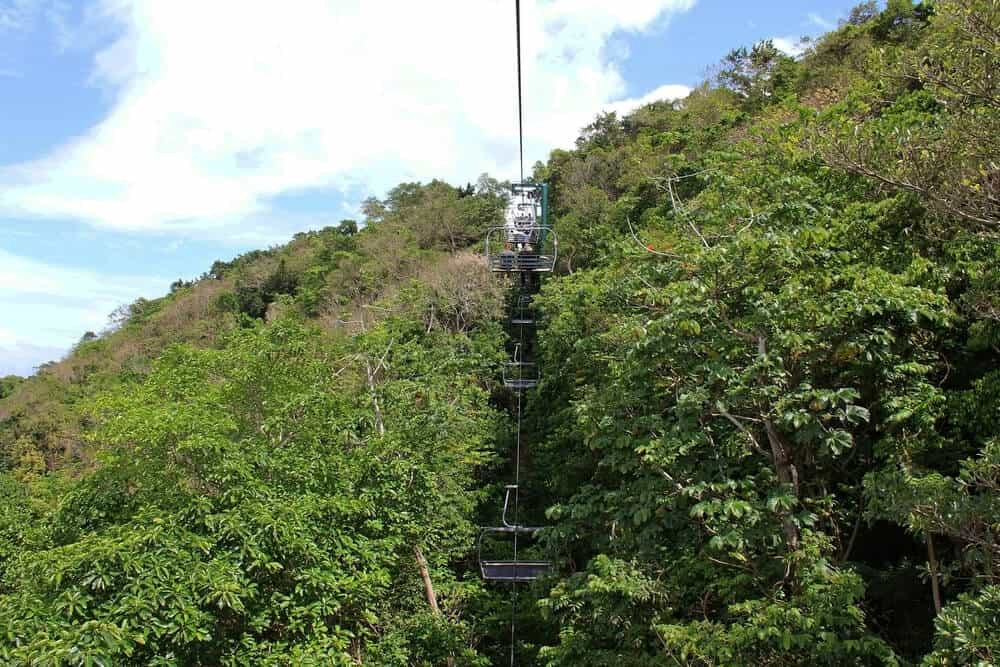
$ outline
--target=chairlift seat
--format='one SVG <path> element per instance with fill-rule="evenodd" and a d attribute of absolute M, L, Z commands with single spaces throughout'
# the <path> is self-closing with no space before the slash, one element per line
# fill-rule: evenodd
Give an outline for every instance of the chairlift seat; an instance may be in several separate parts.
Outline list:
<path fill-rule="evenodd" d="M 535 318 L 531 297 L 526 295 L 521 295 L 518 299 L 517 303 L 513 310 L 510 321 L 512 325 L 530 326 L 535 324 Z"/>
<path fill-rule="evenodd" d="M 505 225 L 491 228 L 486 235 L 485 244 L 485 253 L 491 272 L 550 272 L 554 269 L 558 253 L 558 240 L 552 228 L 545 224 L 546 216 L 541 217 L 543 224 L 537 224 L 538 217 L 521 219 L 518 215 L 509 216 Z M 524 245 L 515 250 L 513 244 Z"/>
<path fill-rule="evenodd" d="M 534 388 L 538 384 L 540 377 L 536 363 L 515 361 L 504 363 L 502 369 L 502 379 L 505 386 L 509 388 L 518 389 Z"/>
<path fill-rule="evenodd" d="M 507 513 L 510 502 L 511 492 L 516 489 L 517 485 L 507 485 L 502 516 L 503 526 L 481 528 L 478 543 L 480 573 L 483 579 L 489 581 L 516 582 L 529 582 L 554 572 L 555 568 L 551 561 L 531 560 L 484 560 L 482 557 L 484 537 L 489 534 L 500 535 L 513 535 L 516 541 L 518 535 L 535 536 L 543 527 L 516 525 L 508 522 Z"/>
<path fill-rule="evenodd" d="M 553 563 L 546 561 L 480 561 L 481 576 L 484 580 L 491 581 L 522 582 L 530 582 L 547 575 L 553 571 Z"/>
<path fill-rule="evenodd" d="M 515 253 L 511 251 L 505 251 L 500 253 L 489 256 L 490 269 L 495 272 L 550 272 L 554 269 L 555 260 L 554 256 L 527 252 Z"/>

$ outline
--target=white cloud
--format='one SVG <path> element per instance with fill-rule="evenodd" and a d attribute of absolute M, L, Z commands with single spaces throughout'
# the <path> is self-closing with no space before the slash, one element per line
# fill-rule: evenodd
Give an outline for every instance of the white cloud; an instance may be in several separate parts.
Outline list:
<path fill-rule="evenodd" d="M 146 276 L 140 277 L 99 273 L 92 271 L 60 267 L 16 255 L 0 250 L 0 310 L 3 314 L 3 323 L 0 329 L 0 348 L 6 348 L 8 362 L 13 350 L 21 350 L 28 354 L 33 350 L 66 351 L 88 330 L 99 331 L 106 324 L 108 314 L 121 304 L 130 303 L 140 296 L 151 297 L 164 293 L 170 281 L 163 278 Z"/>
<path fill-rule="evenodd" d="M 616 101 L 603 107 L 604 111 L 617 113 L 619 117 L 623 116 L 645 105 L 662 100 L 673 100 L 682 99 L 688 96 L 692 90 L 691 87 L 679 84 L 664 84 L 640 97 Z"/>
<path fill-rule="evenodd" d="M 837 26 L 835 22 L 829 20 L 814 12 L 810 12 L 807 16 L 807 21 L 808 23 L 820 28 L 825 31 L 829 31 L 835 29 Z"/>
<path fill-rule="evenodd" d="M 775 48 L 789 56 L 793 57 L 797 57 L 803 54 L 807 48 L 807 45 L 803 43 L 801 39 L 796 37 L 787 36 L 785 37 L 772 37 L 771 40 Z"/>
<path fill-rule="evenodd" d="M 57 38 L 61 37 L 67 25 L 67 16 L 71 11 L 71 6 L 64 0 L 0 0 L 0 32 L 16 33 L 29 31 L 43 23 L 55 31 Z"/>
<path fill-rule="evenodd" d="M 191 231 L 224 238 L 245 219 L 268 213 L 271 196 L 304 188 L 363 189 L 378 194 L 403 179 L 473 180 L 483 170 L 503 178 L 517 175 L 516 113 L 512 3 L 504 0 L 441 0 L 433 3 L 297 0 L 294 11 L 279 3 L 102 0 L 94 15 L 120 23 L 119 37 L 95 57 L 94 81 L 113 90 L 117 103 L 107 118 L 88 133 L 33 162 L 0 169 L 0 212 L 70 218 L 117 229 Z M 621 74 L 606 48 L 613 35 L 660 28 L 672 13 L 688 10 L 695 0 L 640 0 L 611 4 L 598 0 L 554 0 L 544 3 L 526 2 L 522 8 L 522 45 L 524 61 L 526 164 L 545 157 L 551 147 L 569 145 L 600 108 L 625 92 Z"/>

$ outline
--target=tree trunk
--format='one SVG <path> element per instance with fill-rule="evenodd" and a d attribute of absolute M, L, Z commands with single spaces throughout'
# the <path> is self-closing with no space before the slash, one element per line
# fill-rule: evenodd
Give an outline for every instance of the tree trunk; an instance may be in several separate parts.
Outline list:
<path fill-rule="evenodd" d="M 436 595 L 430 575 L 427 562 L 419 546 L 414 545 L 413 549 L 420 574 L 424 584 L 426 598 L 430 607 L 435 615 L 440 616 L 441 612 L 438 604 Z"/>
<path fill-rule="evenodd" d="M 427 562 L 419 546 L 415 544 L 413 550 L 417 564 L 424 586 L 426 598 L 433 614 L 439 617 L 443 616 L 439 606 L 431 578 Z M 385 436 L 385 425 L 377 394 L 375 380 L 375 373 L 367 356 L 365 362 L 367 381 L 372 397 L 374 409 L 376 427 L 380 436 Z M 454 667 L 454 657 L 449 656 L 447 663 L 448 667 Z M 364 321 L 362 313 L 362 326 L 365 331 Z M 377 368 L 381 368 L 381 362 Z"/>
<path fill-rule="evenodd" d="M 939 568 L 933 543 L 933 537 L 929 531 L 925 531 L 925 541 L 927 549 L 931 582 L 932 595 L 936 614 L 941 614 L 942 606 L 939 583 Z"/>
<path fill-rule="evenodd" d="M 796 499 L 799 499 L 799 482 L 797 470 L 788 450 L 788 445 L 769 419 L 765 419 L 764 424 L 771 450 L 775 468 L 779 481 L 790 486 Z M 800 530 L 790 517 L 784 517 L 783 522 L 783 528 L 789 549 L 794 550 L 799 547 Z"/>
<path fill-rule="evenodd" d="M 375 377 L 370 362 L 366 359 L 365 364 L 366 368 L 367 380 L 372 397 L 376 427 L 380 436 L 385 436 L 385 429 L 383 417 L 379 402 L 375 384 Z"/>
<path fill-rule="evenodd" d="M 420 574 L 423 581 L 426 597 L 433 614 L 439 617 L 443 616 L 438 603 L 436 595 L 430 575 L 427 562 L 418 545 L 414 545 L 413 550 Z M 454 667 L 454 656 L 448 656 L 447 661 L 448 667 Z"/>
<path fill-rule="evenodd" d="M 378 398 L 375 381 L 375 372 L 372 368 L 370 360 L 366 355 L 365 360 L 365 364 L 367 383 L 372 397 L 375 422 L 377 430 L 380 436 L 385 436 L 385 429 L 383 417 Z M 367 328 L 365 320 L 365 316 L 364 305 L 362 305 L 360 316 L 360 320 L 362 331 L 367 333 Z"/>
<path fill-rule="evenodd" d="M 862 514 L 860 511 L 854 525 L 847 545 L 840 560 L 841 564 L 847 561 L 850 557 L 859 532 L 860 525 L 862 518 Z"/>
<path fill-rule="evenodd" d="M 779 481 L 790 486 L 796 499 L 800 498 L 800 489 L 798 471 L 791 453 L 789 445 L 770 419 L 764 418 L 763 422 L 771 450 L 773 462 Z M 791 552 L 799 547 L 800 531 L 798 527 L 790 517 L 785 517 L 782 522 L 787 544 Z M 758 353 L 762 358 L 767 354 L 766 341 L 763 335 L 757 337 Z"/>

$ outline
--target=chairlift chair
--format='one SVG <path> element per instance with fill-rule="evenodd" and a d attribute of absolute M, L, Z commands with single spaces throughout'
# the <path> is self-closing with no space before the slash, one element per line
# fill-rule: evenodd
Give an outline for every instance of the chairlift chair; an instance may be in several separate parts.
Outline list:
<path fill-rule="evenodd" d="M 503 382 L 506 387 L 519 390 L 532 388 L 537 386 L 540 378 L 540 374 L 535 363 L 525 362 L 505 362 L 503 367 L 502 376 Z"/>
<path fill-rule="evenodd" d="M 518 560 L 517 555 L 517 541 L 519 536 L 534 538 L 543 527 L 524 526 L 511 523 L 506 519 L 512 492 L 517 492 L 517 485 L 507 485 L 502 515 L 502 526 L 482 527 L 478 538 L 477 551 L 481 577 L 487 581 L 512 582 L 516 583 L 533 581 L 552 572 L 554 568 L 552 562 L 539 560 Z M 514 540 L 515 554 L 513 560 L 483 559 L 483 549 L 487 536 L 500 536 L 503 535 L 512 535 Z"/>
<path fill-rule="evenodd" d="M 548 184 L 528 183 L 513 183 L 511 187 L 511 198 L 508 203 L 507 225 L 490 229 L 486 238 L 486 255 L 491 270 L 495 272 L 549 272 L 553 270 L 557 256 L 558 245 L 557 238 L 548 223 Z"/>
<path fill-rule="evenodd" d="M 520 344 L 516 344 L 514 351 L 513 360 L 508 362 L 504 362 L 502 368 L 502 381 L 506 387 L 518 390 L 536 387 L 540 379 L 540 371 L 536 363 L 523 361 L 522 349 Z"/>
<path fill-rule="evenodd" d="M 531 297 L 528 295 L 520 295 L 514 308 L 510 321 L 512 325 L 527 326 L 535 325 L 535 317 L 533 308 L 531 306 Z"/>
<path fill-rule="evenodd" d="M 487 234 L 485 251 L 490 270 L 494 272 L 551 272 L 555 266 L 558 250 L 557 238 L 549 226 L 532 225 L 519 231 L 529 233 L 529 242 L 507 242 L 508 232 L 506 227 L 492 227 Z"/>

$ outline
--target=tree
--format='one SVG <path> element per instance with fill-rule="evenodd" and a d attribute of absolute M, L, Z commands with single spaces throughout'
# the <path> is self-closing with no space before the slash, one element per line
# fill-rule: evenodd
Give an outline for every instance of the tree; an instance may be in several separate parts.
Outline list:
<path fill-rule="evenodd" d="M 0 377 L 0 399 L 6 398 L 8 396 L 13 393 L 14 390 L 20 382 L 24 379 L 19 376 L 13 375 Z"/>
<path fill-rule="evenodd" d="M 749 49 L 742 47 L 731 50 L 720 64 L 716 79 L 719 85 L 732 91 L 742 98 L 744 109 L 755 110 L 771 102 L 793 88 L 797 71 L 794 60 L 777 49 L 770 39 L 755 44 Z"/>
<path fill-rule="evenodd" d="M 588 147 L 610 148 L 620 145 L 625 137 L 620 119 L 615 112 L 601 112 L 592 123 L 583 128 L 577 142 L 577 148 L 582 149 Z"/>
<path fill-rule="evenodd" d="M 1000 65 L 1000 51 L 996 47 L 995 27 L 1000 11 L 990 0 L 953 0 L 937 4 L 920 51 L 902 49 L 890 50 L 871 74 L 877 85 L 864 97 L 884 100 L 889 92 L 890 105 L 876 114 L 865 114 L 862 123 L 844 116 L 839 110 L 821 130 L 817 143 L 830 163 L 863 175 L 884 186 L 915 193 L 946 219 L 960 219 L 973 229 L 995 236 L 1000 228 L 1000 184 L 993 158 L 1000 150 L 1000 86 L 994 73 Z M 926 20 L 926 14 L 906 4 L 893 3 L 879 19 L 887 28 Z M 871 103 L 863 98 L 855 102 L 870 107 Z"/>
<path fill-rule="evenodd" d="M 70 661 L 77 653 L 102 662 L 175 660 L 224 664 L 277 664 L 304 661 L 349 665 L 369 654 L 432 655 L 439 650 L 475 659 L 475 652 L 461 645 L 465 626 L 445 618 L 426 622 L 421 582 L 413 562 L 412 544 L 420 544 L 436 572 L 471 538 L 472 471 L 486 460 L 483 446 L 493 422 L 484 392 L 472 382 L 454 380 L 477 367 L 457 361 L 451 350 L 419 341 L 419 329 L 376 329 L 355 344 L 382 350 L 386 340 L 395 340 L 391 375 L 383 373 L 379 381 L 389 427 L 383 435 L 371 430 L 370 407 L 357 390 L 364 380 L 350 354 L 325 340 L 317 329 L 286 320 L 235 332 L 221 351 L 175 346 L 162 357 L 147 380 L 130 391 L 103 395 L 94 405 L 98 427 L 93 437 L 105 444 L 100 468 L 72 489 L 45 525 L 56 544 L 37 548 L 29 559 L 9 558 L 0 538 L 0 624 L 0 659 L 9 664 Z M 421 622 L 424 637 L 410 636 L 403 645 L 397 632 Z M 438 585 L 448 594 L 461 588 L 442 576 Z M 420 402 L 403 399 L 420 391 Z"/>
<path fill-rule="evenodd" d="M 358 230 L 357 222 L 353 220 L 342 220 L 336 228 L 339 233 L 345 236 L 352 236 L 356 234 Z"/>
<path fill-rule="evenodd" d="M 850 11 L 846 23 L 853 26 L 861 26 L 873 20 L 879 15 L 880 11 L 876 0 L 867 0 L 855 6 Z"/>

